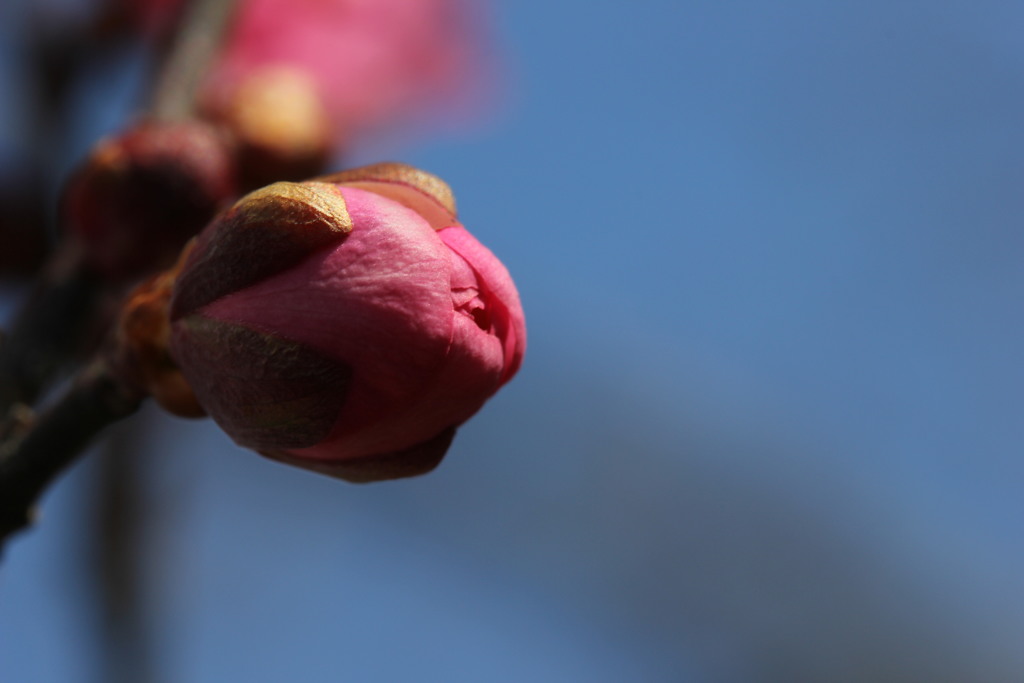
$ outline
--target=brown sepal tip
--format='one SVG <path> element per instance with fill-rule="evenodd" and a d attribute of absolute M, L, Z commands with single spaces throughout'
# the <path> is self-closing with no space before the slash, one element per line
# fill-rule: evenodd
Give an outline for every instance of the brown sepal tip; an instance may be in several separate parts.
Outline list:
<path fill-rule="evenodd" d="M 318 181 L 339 184 L 366 190 L 393 200 L 415 211 L 425 218 L 436 231 L 458 223 L 454 195 L 450 187 L 437 176 L 409 165 L 397 162 L 384 162 L 339 172 L 318 178 Z"/>
<path fill-rule="evenodd" d="M 231 208 L 217 217 L 200 237 L 183 276 L 179 279 L 171 306 L 171 319 L 176 320 L 226 295 L 254 284 L 297 264 L 314 252 L 338 242 L 351 232 L 353 225 L 341 192 L 335 185 L 322 182 L 278 182 L 244 196 Z"/>

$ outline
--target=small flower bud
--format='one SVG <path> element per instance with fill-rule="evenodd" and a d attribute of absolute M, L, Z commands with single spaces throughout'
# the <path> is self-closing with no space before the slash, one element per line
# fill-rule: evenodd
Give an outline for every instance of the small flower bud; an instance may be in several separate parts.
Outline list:
<path fill-rule="evenodd" d="M 309 74 L 297 68 L 284 66 L 271 66 L 254 69 L 237 86 L 225 88 L 223 100 L 210 96 L 206 103 L 209 117 L 222 123 L 235 139 L 239 170 L 243 187 L 256 188 L 276 181 L 302 179 L 321 173 L 333 150 L 339 147 L 317 84 Z"/>
<path fill-rule="evenodd" d="M 170 265 L 188 239 L 197 234 L 235 192 L 234 164 L 229 146 L 210 125 L 198 122 L 170 123 L 144 122 L 120 135 L 101 141 L 71 180 L 64 196 L 63 215 L 68 229 L 82 243 L 87 264 L 108 278 L 123 279 Z"/>
<path fill-rule="evenodd" d="M 381 164 L 299 184 L 281 182 L 246 196 L 204 230 L 178 276 L 171 305 L 171 354 L 203 407 L 236 442 L 273 458 L 358 482 L 415 475 L 431 470 L 442 458 L 457 428 L 518 370 L 525 346 L 525 325 L 518 295 L 505 267 L 457 222 L 451 191 L 438 178 L 401 164 Z"/>

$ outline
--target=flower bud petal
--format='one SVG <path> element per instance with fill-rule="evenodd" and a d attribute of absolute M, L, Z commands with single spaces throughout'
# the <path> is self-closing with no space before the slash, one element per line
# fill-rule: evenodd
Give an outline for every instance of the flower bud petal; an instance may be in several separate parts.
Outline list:
<path fill-rule="evenodd" d="M 461 226 L 453 226 L 439 232 L 439 237 L 451 250 L 465 261 L 475 274 L 479 283 L 480 295 L 486 303 L 491 321 L 495 328 L 495 336 L 503 341 L 504 369 L 500 381 L 503 385 L 519 370 L 525 350 L 526 341 L 525 318 L 519 296 L 508 270 L 492 253 Z"/>
<path fill-rule="evenodd" d="M 438 466 L 449 448 L 456 432 L 455 427 L 449 427 L 436 436 L 421 443 L 397 452 L 380 454 L 370 457 L 341 460 L 327 460 L 298 457 L 282 451 L 261 451 L 262 455 L 277 461 L 356 483 L 365 483 L 417 476 L 428 473 Z"/>
<path fill-rule="evenodd" d="M 318 179 L 324 182 L 335 183 L 367 190 L 389 198 L 415 211 L 430 223 L 436 231 L 457 223 L 455 199 L 450 187 L 438 177 L 414 167 L 396 162 L 385 162 L 328 175 Z"/>

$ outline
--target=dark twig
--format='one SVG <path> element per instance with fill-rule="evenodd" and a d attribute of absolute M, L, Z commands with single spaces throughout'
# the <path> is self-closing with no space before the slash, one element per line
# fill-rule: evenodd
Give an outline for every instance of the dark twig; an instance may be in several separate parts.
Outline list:
<path fill-rule="evenodd" d="M 15 322 L 9 335 L 0 349 L 0 421 L 6 418 L 17 404 L 33 405 L 50 381 L 78 348 L 79 341 L 86 332 L 89 320 L 95 311 L 98 287 L 98 281 L 81 267 L 76 256 L 63 251 L 62 258 L 53 262 L 30 296 Z"/>
<path fill-rule="evenodd" d="M 135 412 L 144 397 L 140 392 L 128 389 L 115 378 L 104 361 L 95 361 L 80 372 L 64 396 L 38 418 L 26 434 L 7 440 L 0 449 L 0 547 L 10 535 L 28 526 L 32 520 L 33 510 L 39 496 L 64 469 L 74 461 L 92 439 L 106 426 Z"/>

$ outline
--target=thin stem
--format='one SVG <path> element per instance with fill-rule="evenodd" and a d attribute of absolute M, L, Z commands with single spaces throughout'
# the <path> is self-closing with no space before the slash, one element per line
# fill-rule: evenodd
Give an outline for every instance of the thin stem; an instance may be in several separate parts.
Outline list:
<path fill-rule="evenodd" d="M 30 430 L 6 441 L 0 449 L 0 547 L 10 535 L 28 526 L 32 520 L 32 511 L 40 495 L 65 468 L 70 465 L 89 443 L 103 428 L 135 412 L 141 403 L 143 395 L 124 386 L 112 373 L 105 361 L 95 361 L 80 372 L 62 398 L 37 419 Z"/>
<path fill-rule="evenodd" d="M 155 118 L 163 120 L 179 120 L 187 118 L 193 114 L 196 93 L 200 84 L 216 54 L 234 8 L 234 0 L 193 0 L 185 10 L 180 30 L 165 63 L 155 92 L 151 113 Z"/>

